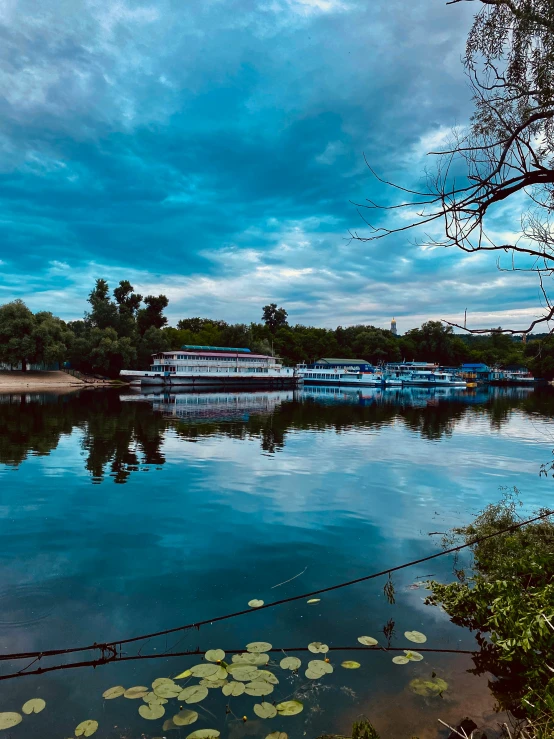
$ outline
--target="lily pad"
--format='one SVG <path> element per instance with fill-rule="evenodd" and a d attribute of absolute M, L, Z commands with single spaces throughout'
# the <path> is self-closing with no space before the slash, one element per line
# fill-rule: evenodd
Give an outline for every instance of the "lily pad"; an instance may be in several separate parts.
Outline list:
<path fill-rule="evenodd" d="M 259 717 L 263 719 L 267 719 L 274 718 L 277 714 L 277 710 L 273 704 L 267 702 L 263 702 L 253 706 L 254 713 Z"/>
<path fill-rule="evenodd" d="M 125 688 L 122 686 L 116 686 L 107 690 L 102 694 L 103 698 L 109 700 L 117 698 L 123 696 L 125 692 Z"/>
<path fill-rule="evenodd" d="M 164 698 L 173 698 L 177 696 L 183 688 L 176 683 L 172 682 L 163 683 L 158 685 L 154 688 L 154 693 L 158 696 Z"/>
<path fill-rule="evenodd" d="M 357 669 L 361 667 L 361 665 L 359 662 L 351 660 L 346 660 L 341 663 L 341 666 L 346 669 Z"/>
<path fill-rule="evenodd" d="M 220 736 L 220 732 L 214 729 L 203 729 L 190 733 L 185 739 L 216 739 Z"/>
<path fill-rule="evenodd" d="M 145 703 L 150 704 L 155 704 L 162 705 L 167 704 L 168 700 L 166 698 L 159 696 L 154 692 L 150 692 L 141 698 Z"/>
<path fill-rule="evenodd" d="M 246 645 L 247 651 L 251 653 L 261 653 L 266 652 L 272 649 L 272 645 L 267 642 L 263 642 L 253 642 Z"/>
<path fill-rule="evenodd" d="M 163 731 L 175 730 L 179 728 L 177 725 L 175 725 L 172 719 L 168 719 L 164 722 L 163 727 Z"/>
<path fill-rule="evenodd" d="M 263 680 L 254 680 L 256 681 L 248 682 L 245 686 L 245 691 L 248 695 L 255 696 L 264 696 L 269 694 L 273 692 L 274 688 L 271 684 Z"/>
<path fill-rule="evenodd" d="M 288 716 L 296 715 L 302 711 L 304 706 L 300 701 L 293 700 L 289 700 L 278 704 L 276 706 L 277 711 L 279 715 Z"/>
<path fill-rule="evenodd" d="M 252 607 L 253 608 L 258 608 L 264 605 L 264 601 L 259 599 L 253 599 L 248 602 L 248 606 Z"/>
<path fill-rule="evenodd" d="M 130 699 L 139 699 L 145 696 L 149 691 L 148 687 L 142 686 L 136 686 L 128 689 L 124 691 L 124 697 Z"/>
<path fill-rule="evenodd" d="M 308 650 L 313 653 L 327 653 L 329 650 L 329 646 L 320 642 L 313 642 L 308 645 Z"/>
<path fill-rule="evenodd" d="M 410 641 L 420 644 L 427 642 L 427 637 L 423 633 L 416 631 L 405 631 L 404 636 Z"/>
<path fill-rule="evenodd" d="M 434 697 L 438 696 L 447 690 L 448 686 L 447 682 L 440 678 L 436 678 L 426 679 L 416 678 L 409 683 L 409 686 L 412 691 L 418 695 L 425 697 Z"/>
<path fill-rule="evenodd" d="M 205 659 L 211 662 L 218 662 L 222 661 L 225 657 L 225 652 L 220 649 L 214 649 L 208 650 L 205 654 Z"/>
<path fill-rule="evenodd" d="M 14 712 L 0 712 L 0 730 L 9 729 L 19 724 L 23 719 L 20 713 Z"/>
<path fill-rule="evenodd" d="M 305 670 L 305 676 L 309 679 L 316 680 L 320 679 L 323 677 L 323 673 L 318 672 L 310 669 Z"/>
<path fill-rule="evenodd" d="M 245 687 L 244 683 L 240 682 L 230 682 L 223 686 L 222 691 L 225 696 L 237 696 L 242 695 L 245 691 Z"/>
<path fill-rule="evenodd" d="M 88 737 L 93 735 L 97 731 L 98 727 L 98 722 L 94 720 L 87 720 L 80 723 L 75 729 L 75 735 Z"/>
<path fill-rule="evenodd" d="M 138 711 L 141 716 L 145 719 L 150 720 L 155 720 L 162 717 L 165 713 L 165 709 L 163 705 L 156 703 L 152 703 L 150 704 L 144 704 L 139 707 Z"/>
<path fill-rule="evenodd" d="M 179 693 L 178 698 L 179 701 L 183 701 L 188 704 L 192 703 L 196 703 L 201 701 L 207 697 L 208 693 L 208 689 L 204 686 L 197 685 L 199 686 L 190 686 L 184 689 Z"/>
<path fill-rule="evenodd" d="M 173 718 L 173 723 L 177 726 L 182 726 L 189 725 L 197 721 L 198 717 L 198 713 L 196 711 L 185 709 L 176 714 Z"/>
<path fill-rule="evenodd" d="M 174 678 L 172 679 L 175 680 L 180 679 L 184 679 L 190 677 L 192 674 L 189 668 L 178 675 Z"/>
<path fill-rule="evenodd" d="M 228 681 L 225 679 L 215 679 L 209 678 L 203 678 L 199 684 L 208 688 L 209 689 L 222 687 L 227 684 Z"/>
<path fill-rule="evenodd" d="M 395 664 L 401 665 L 406 664 L 410 661 L 406 656 L 400 655 L 392 658 L 392 662 Z"/>
<path fill-rule="evenodd" d="M 278 684 L 279 682 L 278 678 L 274 674 L 268 670 L 258 670 L 255 674 L 255 679 L 258 680 L 264 680 L 264 681 L 274 685 Z"/>
<path fill-rule="evenodd" d="M 221 669 L 219 665 L 211 663 L 207 664 L 202 664 L 196 665 L 190 668 L 191 674 L 195 677 L 207 677 L 216 673 Z"/>
<path fill-rule="evenodd" d="M 152 683 L 152 688 L 154 689 L 160 685 L 165 684 L 173 684 L 173 680 L 169 678 L 163 677 L 155 679 Z"/>
<path fill-rule="evenodd" d="M 308 664 L 308 669 L 323 674 L 331 674 L 333 671 L 333 667 L 330 663 L 323 660 L 311 660 Z"/>
<path fill-rule="evenodd" d="M 45 708 L 46 702 L 41 698 L 29 699 L 22 707 L 22 712 L 27 715 L 34 713 L 38 714 Z"/>
<path fill-rule="evenodd" d="M 205 680 L 210 681 L 215 681 L 227 678 L 228 674 L 226 668 L 221 665 L 217 665 L 217 669 L 214 673 L 204 677 Z"/>
<path fill-rule="evenodd" d="M 322 600 L 318 598 L 313 598 L 308 600 L 307 599 L 307 604 L 315 604 L 320 602 Z"/>
<path fill-rule="evenodd" d="M 360 636 L 362 637 L 358 637 L 358 642 L 366 646 L 374 646 L 378 644 L 378 641 L 372 637 L 368 636 Z"/>
<path fill-rule="evenodd" d="M 288 735 L 284 732 L 283 732 L 276 731 L 269 734 L 264 738 L 266 739 L 288 739 Z"/>
<path fill-rule="evenodd" d="M 230 665 L 227 669 L 233 678 L 233 679 L 244 682 L 248 682 L 253 680 L 257 671 L 257 667 L 248 665 L 242 665 Z"/>
<path fill-rule="evenodd" d="M 416 662 L 421 661 L 424 659 L 423 655 L 415 651 L 409 650 L 404 650 L 406 657 L 409 661 L 414 661 Z"/>
<path fill-rule="evenodd" d="M 280 667 L 292 671 L 297 670 L 302 664 L 300 659 L 296 657 L 284 657 L 280 662 Z"/>

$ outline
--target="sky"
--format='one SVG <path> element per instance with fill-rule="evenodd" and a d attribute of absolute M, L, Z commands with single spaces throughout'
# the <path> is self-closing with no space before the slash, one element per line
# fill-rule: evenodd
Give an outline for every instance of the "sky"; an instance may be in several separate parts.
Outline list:
<path fill-rule="evenodd" d="M 33 310 L 49 310 L 68 320 L 82 317 L 95 278 L 103 277 L 113 286 L 127 278 L 142 295 L 164 293 L 171 299 L 167 313 L 171 324 L 184 317 L 201 316 L 236 322 L 259 321 L 264 304 L 274 301 L 288 310 L 289 322 L 329 327 L 366 323 L 387 328 L 394 315 L 402 332 L 432 318 L 462 321 L 466 307 L 471 326 L 524 327 L 540 310 L 537 285 L 529 275 L 497 271 L 494 257 L 428 248 L 410 231 L 366 244 L 349 238 L 352 231 L 365 232 L 356 204 L 368 198 L 391 204 L 396 195 L 372 176 L 363 158 L 382 176 L 413 187 L 433 165 L 426 153 L 446 142 L 453 127 L 466 127 L 473 107 L 461 60 L 475 4 L 446 5 L 443 0 L 160 0 L 140 2 L 121 0 L 2 0 L 0 7 L 0 303 L 21 297 Z M 494 231 L 508 238 L 518 229 L 518 214 L 513 202 L 495 212 Z M 399 215 L 381 214 L 382 225 L 398 225 Z"/>

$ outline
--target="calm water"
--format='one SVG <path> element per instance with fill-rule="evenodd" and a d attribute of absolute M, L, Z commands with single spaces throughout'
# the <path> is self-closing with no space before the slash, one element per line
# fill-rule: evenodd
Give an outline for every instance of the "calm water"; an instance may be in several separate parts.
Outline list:
<path fill-rule="evenodd" d="M 518 486 L 526 511 L 554 504 L 554 480 L 538 477 L 540 465 L 552 458 L 554 394 L 551 390 L 384 391 L 368 389 L 362 394 L 315 387 L 302 393 L 142 395 L 97 391 L 68 395 L 40 394 L 0 395 L 0 492 L 1 517 L 0 646 L 3 654 L 74 646 L 139 635 L 244 609 L 252 597 L 268 602 L 355 578 L 438 551 L 441 537 L 428 535 L 465 521 L 499 494 L 500 486 Z M 338 652 L 330 655 L 336 670 L 319 685 L 276 669 L 281 682 L 267 701 L 300 696 L 306 706 L 299 716 L 261 721 L 251 711 L 264 698 L 232 698 L 233 712 L 250 716 L 246 724 L 224 714 L 226 701 L 216 689 L 200 706 L 212 710 L 193 725 L 166 735 L 182 738 L 196 728 L 218 728 L 225 737 L 262 736 L 279 729 L 296 738 L 348 730 L 360 713 L 369 716 L 385 738 L 443 737 L 437 718 L 456 723 L 467 713 L 492 728 L 496 722 L 485 676 L 471 676 L 469 655 L 428 654 L 423 662 L 394 666 L 389 652 Z M 453 560 L 447 557 L 395 574 L 395 604 L 389 603 L 383 592 L 385 577 L 322 595 L 320 603 L 309 606 L 302 600 L 184 633 L 129 645 L 126 656 L 210 648 L 237 649 L 254 640 L 270 641 L 276 647 L 295 648 L 318 640 L 333 646 L 357 645 L 357 636 L 370 634 L 386 645 L 383 626 L 394 621 L 391 646 L 407 646 L 403 631 L 415 629 L 427 633 L 429 648 L 474 649 L 474 636 L 451 624 L 438 609 L 423 605 L 424 591 L 414 586 L 427 575 L 451 580 Z M 97 737 L 161 737 L 163 719 L 150 722 L 138 717 L 139 700 L 102 701 L 101 692 L 112 686 L 150 685 L 157 676 L 173 676 L 200 660 L 194 657 L 160 658 L 55 672 L 3 681 L 0 711 L 17 711 L 30 697 L 44 697 L 48 708 L 6 733 L 16 737 L 68 737 L 85 718 L 100 721 Z M 442 698 L 421 698 L 407 687 L 414 677 L 429 677 L 434 670 L 450 684 Z M 23 668 L 28 662 L 1 662 L 0 675 Z M 339 668 L 343 659 L 357 659 L 362 665 L 358 671 Z M 166 719 L 178 711 L 175 700 L 167 707 Z M 44 667 L 61 660 L 41 660 Z"/>

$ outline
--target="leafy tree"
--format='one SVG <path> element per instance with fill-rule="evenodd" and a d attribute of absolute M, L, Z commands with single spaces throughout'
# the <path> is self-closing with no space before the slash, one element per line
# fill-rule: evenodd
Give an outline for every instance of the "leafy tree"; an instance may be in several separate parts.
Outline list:
<path fill-rule="evenodd" d="M 160 329 L 167 324 L 167 318 L 162 314 L 169 302 L 168 298 L 161 294 L 157 296 L 147 296 L 144 300 L 146 307 L 139 309 L 137 315 L 137 324 L 140 334 L 143 336 L 150 327 L 154 327 Z"/>
<path fill-rule="evenodd" d="M 37 349 L 35 331 L 35 319 L 33 314 L 22 301 L 18 299 L 10 303 L 0 306 L 0 362 L 12 365 L 21 364 L 24 372 L 27 368 L 27 362 L 31 361 L 35 356 Z"/>
<path fill-rule="evenodd" d="M 148 369 L 151 363 L 151 358 L 153 354 L 160 352 L 167 351 L 170 346 L 169 337 L 160 329 L 153 326 L 150 326 L 141 338 L 139 343 L 137 352 L 139 369 Z"/>
<path fill-rule="evenodd" d="M 118 329 L 118 306 L 110 299 L 108 282 L 103 279 L 97 279 L 94 287 L 88 297 L 88 301 L 91 305 L 91 311 L 85 315 L 86 322 L 93 328 L 103 329 L 108 328 Z"/>
<path fill-rule="evenodd" d="M 34 316 L 35 322 L 35 326 L 33 334 L 35 341 L 35 352 L 33 358 L 35 362 L 43 362 L 47 365 L 55 363 L 63 363 L 67 357 L 75 338 L 74 334 L 65 322 L 60 319 L 49 312 L 39 312 Z"/>
<path fill-rule="evenodd" d="M 287 319 L 288 315 L 286 310 L 282 307 L 278 308 L 276 303 L 272 303 L 264 306 L 263 310 L 262 319 L 273 334 L 277 329 L 287 325 Z"/>
<path fill-rule="evenodd" d="M 137 352 L 129 337 L 119 337 L 115 329 L 111 328 L 100 329 L 94 327 L 87 338 L 89 343 L 87 359 L 92 372 L 100 372 L 111 377 L 117 377 L 121 369 L 131 366 L 136 361 Z"/>

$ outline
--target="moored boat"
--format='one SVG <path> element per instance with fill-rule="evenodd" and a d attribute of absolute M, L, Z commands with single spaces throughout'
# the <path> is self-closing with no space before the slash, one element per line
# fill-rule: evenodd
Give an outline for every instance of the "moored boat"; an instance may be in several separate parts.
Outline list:
<path fill-rule="evenodd" d="M 253 387 L 295 387 L 301 381 L 294 368 L 284 366 L 277 357 L 252 353 L 248 348 L 238 348 L 207 346 L 185 345 L 180 350 L 153 354 L 151 368 L 147 371 L 129 370 L 121 370 L 120 377 L 135 386 L 187 386 L 196 388 L 207 387 L 248 386 Z"/>

